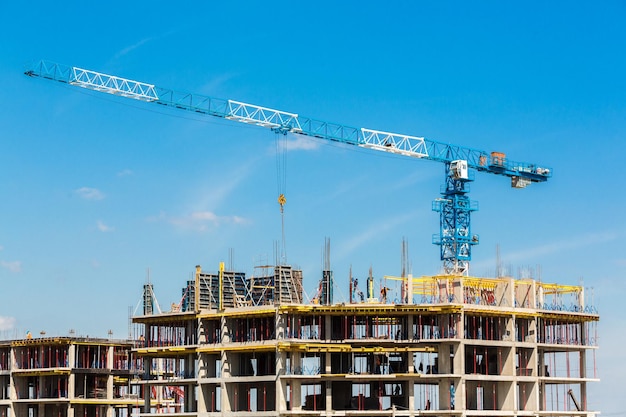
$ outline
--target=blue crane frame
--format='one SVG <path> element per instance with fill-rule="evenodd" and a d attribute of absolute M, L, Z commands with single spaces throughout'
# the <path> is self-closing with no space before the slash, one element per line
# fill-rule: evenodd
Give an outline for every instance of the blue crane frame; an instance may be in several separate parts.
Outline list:
<path fill-rule="evenodd" d="M 512 161 L 499 152 L 488 152 L 435 141 L 419 137 L 355 127 L 304 117 L 296 114 L 232 100 L 222 99 L 196 94 L 179 92 L 150 84 L 42 60 L 30 66 L 24 73 L 29 76 L 47 79 L 106 93 L 167 106 L 179 109 L 265 127 L 282 134 L 293 133 L 351 145 L 444 163 L 445 167 L 445 184 L 440 197 L 434 201 L 432 209 L 440 213 L 440 233 L 433 236 L 432 242 L 440 247 L 440 256 L 445 274 L 458 275 L 468 274 L 472 246 L 478 244 L 479 237 L 471 232 L 471 212 L 478 210 L 478 205 L 467 197 L 469 189 L 468 182 L 473 181 L 473 173 L 467 169 L 510 177 L 513 188 L 523 188 L 531 183 L 547 181 L 552 175 L 552 169 L 537 164 Z"/>

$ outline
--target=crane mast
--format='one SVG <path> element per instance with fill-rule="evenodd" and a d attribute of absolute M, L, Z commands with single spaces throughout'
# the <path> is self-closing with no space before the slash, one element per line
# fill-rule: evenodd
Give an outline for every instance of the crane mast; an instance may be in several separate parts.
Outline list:
<path fill-rule="evenodd" d="M 440 213 L 440 233 L 433 236 L 433 243 L 440 246 L 440 256 L 445 274 L 456 275 L 468 275 L 472 246 L 478 244 L 479 237 L 471 231 L 471 212 L 478 210 L 478 205 L 468 198 L 469 184 L 473 179 L 474 171 L 494 174 L 509 177 L 513 188 L 523 188 L 532 183 L 548 181 L 552 174 L 552 169 L 532 163 L 510 161 L 503 153 L 489 152 L 438 142 L 420 137 L 365 128 L 360 128 L 304 117 L 297 114 L 233 100 L 217 98 L 196 94 L 178 92 L 146 83 L 75 67 L 42 60 L 31 66 L 24 74 L 33 77 L 38 77 L 110 94 L 249 124 L 261 126 L 282 134 L 292 133 L 415 158 L 436 161 L 444 164 L 445 184 L 440 197 L 433 202 L 432 209 Z"/>

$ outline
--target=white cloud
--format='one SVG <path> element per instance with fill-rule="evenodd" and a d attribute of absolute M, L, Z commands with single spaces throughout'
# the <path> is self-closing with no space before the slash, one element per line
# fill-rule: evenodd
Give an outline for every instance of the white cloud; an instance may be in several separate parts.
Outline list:
<path fill-rule="evenodd" d="M 86 187 L 82 187 L 74 191 L 82 198 L 88 200 L 100 200 L 104 199 L 105 195 L 99 190 L 95 188 Z"/>
<path fill-rule="evenodd" d="M 11 330 L 14 328 L 16 321 L 17 320 L 13 317 L 5 316 L 0 316 L 0 331 L 4 331 Z"/>
<path fill-rule="evenodd" d="M 157 216 L 149 218 L 150 221 L 163 221 L 173 225 L 178 228 L 185 230 L 190 230 L 196 232 L 205 232 L 213 229 L 225 224 L 245 224 L 249 222 L 247 219 L 239 216 L 220 216 L 210 211 L 196 211 L 182 216 L 169 216 L 162 212 Z"/>
<path fill-rule="evenodd" d="M 318 149 L 320 145 L 318 142 L 306 137 L 302 136 L 298 136 L 292 139 L 287 139 L 284 144 L 284 148 L 286 151 L 305 150 L 305 151 Z"/>
<path fill-rule="evenodd" d="M 138 48 L 144 44 L 154 39 L 155 38 L 150 37 L 142 39 L 134 44 L 124 48 L 115 54 L 114 59 L 117 59 L 125 55 Z"/>
<path fill-rule="evenodd" d="M 203 211 L 205 212 L 197 212 L 191 213 L 190 217 L 195 221 L 204 221 L 217 222 L 218 220 L 218 216 L 213 213 L 208 211 Z"/>
<path fill-rule="evenodd" d="M 345 256 L 375 239 L 378 239 L 382 233 L 392 229 L 397 226 L 402 224 L 408 221 L 415 216 L 415 213 L 408 213 L 401 216 L 390 216 L 386 222 L 376 222 L 370 225 L 370 227 L 359 234 L 354 236 L 345 243 L 341 245 L 340 252 L 336 258 L 340 258 Z"/>
<path fill-rule="evenodd" d="M 114 230 L 114 228 L 110 227 L 100 220 L 98 220 L 97 223 L 97 227 L 99 231 L 104 232 L 110 232 Z"/>
<path fill-rule="evenodd" d="M 234 190 L 238 188 L 240 184 L 249 178 L 256 164 L 257 158 L 255 157 L 251 162 L 241 164 L 235 168 L 226 176 L 220 177 L 197 190 L 193 191 L 193 201 L 190 205 L 189 211 L 194 212 L 212 211 L 215 212 L 222 204 L 222 202 L 227 200 Z"/>
<path fill-rule="evenodd" d="M 571 237 L 565 240 L 549 242 L 524 249 L 516 252 L 504 253 L 502 257 L 502 262 L 509 263 L 516 263 L 536 260 L 541 257 L 565 251 L 582 248 L 612 241 L 619 239 L 619 233 L 612 231 L 604 231 L 606 232 L 592 233 L 579 236 Z M 472 263 L 473 268 L 483 268 L 495 265 L 495 259 Z"/>
<path fill-rule="evenodd" d="M 200 92 L 204 92 L 209 95 L 215 94 L 215 91 L 220 89 L 226 82 L 234 78 L 238 74 L 232 73 L 225 73 L 214 77 L 206 83 L 199 89 Z"/>
<path fill-rule="evenodd" d="M 134 173 L 132 170 L 128 169 L 124 169 L 120 171 L 117 174 L 118 177 L 124 177 L 133 175 Z"/>
<path fill-rule="evenodd" d="M 521 251 L 506 255 L 505 260 L 510 261 L 514 261 L 537 258 L 543 256 L 572 249 L 590 246 L 615 240 L 618 238 L 618 234 L 614 232 L 605 232 L 601 233 L 597 233 L 587 234 L 582 236 L 535 246 Z"/>
<path fill-rule="evenodd" d="M 149 42 L 163 38 L 171 35 L 177 31 L 171 30 L 163 34 L 156 36 L 148 37 L 140 40 L 134 44 L 131 45 L 124 48 L 119 51 L 114 55 L 114 59 L 120 58 L 128 54 L 134 50 Z"/>
<path fill-rule="evenodd" d="M 10 261 L 12 262 L 6 261 L 0 261 L 0 266 L 10 271 L 11 272 L 17 273 L 21 272 L 21 268 L 22 266 L 21 261 Z"/>
<path fill-rule="evenodd" d="M 286 136 L 279 135 L 277 138 L 268 149 L 268 154 L 275 154 L 278 152 L 303 151 L 308 151 L 317 150 L 320 146 L 320 142 L 312 138 L 300 135 L 292 134 L 291 133 Z"/>

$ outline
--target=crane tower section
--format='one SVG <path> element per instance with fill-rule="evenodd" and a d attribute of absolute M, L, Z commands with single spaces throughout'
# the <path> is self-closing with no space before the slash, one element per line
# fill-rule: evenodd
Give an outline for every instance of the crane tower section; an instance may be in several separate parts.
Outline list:
<path fill-rule="evenodd" d="M 297 114 L 233 100 L 222 99 L 196 94 L 178 92 L 146 83 L 42 60 L 33 65 L 25 74 L 32 77 L 39 77 L 97 91 L 194 112 L 267 128 L 282 134 L 293 133 L 385 152 L 443 163 L 445 168 L 445 183 L 440 197 L 433 202 L 433 210 L 440 212 L 440 233 L 433 237 L 433 243 L 440 246 L 440 256 L 445 274 L 456 275 L 468 275 L 472 246 L 478 244 L 478 235 L 472 234 L 470 216 L 478 207 L 467 195 L 475 171 L 510 177 L 513 188 L 523 188 L 532 183 L 545 182 L 552 176 L 552 170 L 542 165 L 512 161 L 500 152 L 488 152 L 435 141 L 421 137 L 394 133 L 366 128 L 358 128 L 301 116 Z"/>

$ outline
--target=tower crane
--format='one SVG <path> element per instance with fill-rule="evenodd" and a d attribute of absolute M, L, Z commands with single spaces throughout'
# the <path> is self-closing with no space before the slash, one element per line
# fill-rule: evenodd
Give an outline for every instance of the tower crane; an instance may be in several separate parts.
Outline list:
<path fill-rule="evenodd" d="M 468 199 L 469 183 L 474 180 L 474 171 L 509 177 L 513 188 L 523 188 L 532 183 L 546 182 L 552 175 L 552 170 L 542 165 L 510 160 L 502 152 L 489 152 L 444 143 L 420 137 L 365 128 L 358 128 L 301 116 L 297 114 L 233 100 L 216 98 L 197 94 L 179 92 L 146 83 L 75 67 L 42 60 L 31 66 L 24 74 L 33 77 L 38 77 L 92 90 L 253 125 L 264 127 L 281 134 L 293 133 L 404 156 L 444 163 L 445 181 L 440 197 L 433 201 L 432 209 L 440 214 L 440 233 L 433 235 L 432 242 L 440 247 L 440 258 L 443 263 L 443 273 L 451 275 L 468 275 L 472 247 L 480 242 L 478 235 L 472 233 L 470 218 L 472 212 L 478 209 L 477 203 Z"/>

